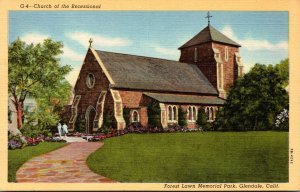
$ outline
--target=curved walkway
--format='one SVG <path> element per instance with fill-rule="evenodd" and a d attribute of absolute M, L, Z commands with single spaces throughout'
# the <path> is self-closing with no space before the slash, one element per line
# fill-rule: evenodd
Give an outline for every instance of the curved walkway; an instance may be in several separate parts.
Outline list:
<path fill-rule="evenodd" d="M 81 183 L 86 182 L 90 183 L 101 182 L 107 183 L 108 182 L 116 182 L 112 180 L 97 174 L 93 172 L 87 167 L 86 162 L 87 157 L 94 151 L 103 145 L 103 143 L 97 142 L 78 142 L 74 143 L 70 143 L 66 146 L 57 150 L 53 151 L 49 153 L 38 156 L 31 159 L 21 166 L 17 173 L 16 177 L 18 182 L 49 182 L 72 183 L 76 182 Z"/>

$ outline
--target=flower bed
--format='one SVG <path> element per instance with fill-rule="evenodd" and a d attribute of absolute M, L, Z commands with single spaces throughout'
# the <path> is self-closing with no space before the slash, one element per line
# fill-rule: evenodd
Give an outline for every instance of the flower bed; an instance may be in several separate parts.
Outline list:
<path fill-rule="evenodd" d="M 200 131 L 197 129 L 190 129 L 178 126 L 171 126 L 167 128 L 156 128 L 158 127 L 150 128 L 144 127 L 139 124 L 132 124 L 125 129 L 123 130 L 118 130 L 111 128 L 105 131 L 105 133 L 99 133 L 89 134 L 76 132 L 74 133 L 68 133 L 67 136 L 70 137 L 80 137 L 87 140 L 89 142 L 96 142 L 104 140 L 104 139 L 113 137 L 120 136 L 131 133 L 143 134 L 144 133 L 164 133 L 183 132 Z M 52 137 L 39 136 L 35 138 L 25 137 L 24 141 L 26 142 L 22 141 L 21 136 L 10 136 L 9 139 L 8 145 L 8 149 L 14 149 L 21 148 L 27 145 L 28 146 L 35 146 L 44 141 L 49 142 L 67 142 L 63 138 L 59 137 L 58 133 L 57 133 Z"/>
<path fill-rule="evenodd" d="M 47 142 L 67 142 L 63 138 L 57 137 L 54 135 L 54 137 L 49 137 L 51 136 L 46 137 L 42 135 L 35 137 L 27 137 L 23 136 L 20 134 L 16 134 L 14 135 L 9 132 L 8 133 L 8 149 L 11 150 L 18 149 L 22 148 L 26 146 L 35 146 L 42 142 L 46 141 Z"/>
<path fill-rule="evenodd" d="M 30 146 L 34 146 L 40 143 L 41 142 L 45 141 L 44 140 L 42 137 L 30 138 L 26 137 L 27 145 Z"/>
<path fill-rule="evenodd" d="M 123 130 L 109 129 L 107 133 L 83 134 L 85 133 L 74 133 L 67 136 L 69 136 L 82 135 L 80 136 L 90 142 L 95 142 L 103 140 L 107 138 L 108 138 L 125 135 L 125 134 L 134 133 L 140 134 L 147 133 L 169 133 L 180 132 L 184 132 L 203 131 L 200 129 L 190 129 L 183 127 L 177 126 L 171 126 L 167 128 L 158 128 L 156 127 L 152 128 L 148 128 L 140 126 L 137 124 L 133 124 Z"/>
<path fill-rule="evenodd" d="M 27 144 L 26 140 L 23 138 L 21 134 L 15 134 L 15 135 L 10 132 L 8 132 L 8 149 L 10 150 L 19 149 L 25 147 Z"/>
<path fill-rule="evenodd" d="M 22 142 L 21 142 L 17 140 L 11 139 L 10 141 L 9 139 L 8 145 L 8 149 L 10 149 L 10 150 L 22 148 Z"/>

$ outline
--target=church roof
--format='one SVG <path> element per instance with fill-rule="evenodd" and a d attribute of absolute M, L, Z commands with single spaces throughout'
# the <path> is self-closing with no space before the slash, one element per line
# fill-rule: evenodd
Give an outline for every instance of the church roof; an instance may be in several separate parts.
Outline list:
<path fill-rule="evenodd" d="M 167 103 L 176 103 L 195 104 L 202 104 L 219 105 L 223 105 L 225 101 L 226 100 L 216 97 L 205 96 L 191 95 L 181 95 L 171 94 L 153 93 L 144 93 L 144 95 L 145 95 L 156 100 L 160 102 Z"/>
<path fill-rule="evenodd" d="M 104 66 L 115 83 L 109 85 L 113 88 L 122 88 L 146 90 L 151 90 L 169 92 L 178 92 L 197 93 L 214 95 L 218 94 L 216 90 L 196 65 L 184 63 L 176 61 L 155 58 L 132 55 L 108 52 L 96 50 L 97 53 Z"/>
<path fill-rule="evenodd" d="M 202 44 L 207 42 L 211 42 L 211 41 L 223 43 L 233 45 L 239 47 L 241 47 L 241 45 L 232 40 L 214 28 L 210 25 L 209 25 L 201 31 L 191 39 L 179 48 L 180 49 L 196 45 Z"/>

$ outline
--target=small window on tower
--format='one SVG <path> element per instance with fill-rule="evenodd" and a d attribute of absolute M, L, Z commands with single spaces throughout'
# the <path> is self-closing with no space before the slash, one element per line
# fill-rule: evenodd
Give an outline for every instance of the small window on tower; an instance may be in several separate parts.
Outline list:
<path fill-rule="evenodd" d="M 197 62 L 198 60 L 198 49 L 196 48 L 194 48 L 194 62 Z"/>
<path fill-rule="evenodd" d="M 228 61 L 228 55 L 229 57 L 228 52 L 228 47 L 226 45 L 225 50 L 225 60 Z"/>

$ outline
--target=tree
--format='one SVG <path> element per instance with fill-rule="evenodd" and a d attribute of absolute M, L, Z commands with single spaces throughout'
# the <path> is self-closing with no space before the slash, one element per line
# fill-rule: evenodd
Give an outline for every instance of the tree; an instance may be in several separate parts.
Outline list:
<path fill-rule="evenodd" d="M 279 76 L 283 79 L 283 84 L 282 82 L 284 89 L 289 83 L 289 59 L 287 59 L 289 58 L 285 59 L 281 61 L 280 62 L 280 63 L 275 66 L 275 70 L 276 69 Z"/>
<path fill-rule="evenodd" d="M 52 113 L 54 113 L 58 115 L 63 111 L 65 107 L 69 102 L 71 97 L 71 93 L 72 87 L 69 82 L 64 79 L 59 81 L 58 81 L 53 84 L 50 86 L 45 87 L 40 84 L 38 84 L 34 86 L 31 94 L 35 99 L 39 107 L 43 107 L 48 110 Z"/>
<path fill-rule="evenodd" d="M 39 43 L 35 45 L 33 44 L 28 45 L 24 42 L 18 39 L 9 45 L 8 56 L 8 90 L 16 109 L 17 113 L 17 117 L 18 129 L 22 128 L 22 122 L 24 101 L 28 95 L 33 94 L 37 87 L 44 87 L 42 88 L 53 87 L 57 83 L 63 80 L 65 75 L 71 70 L 70 66 L 66 65 L 64 66 L 60 66 L 60 59 L 57 57 L 62 53 L 63 53 L 62 49 L 63 45 L 61 42 L 56 42 L 49 39 L 44 40 L 42 44 Z"/>
<path fill-rule="evenodd" d="M 151 127 L 162 127 L 161 122 L 161 112 L 159 104 L 157 101 L 152 100 L 148 105 L 147 110 L 148 121 L 148 125 Z"/>
<path fill-rule="evenodd" d="M 178 110 L 178 122 L 179 126 L 185 127 L 186 125 L 187 127 L 187 115 L 186 117 L 187 112 L 184 111 L 181 106 L 180 106 Z"/>
<path fill-rule="evenodd" d="M 198 109 L 198 111 L 196 123 L 198 127 L 203 129 L 204 130 L 208 129 L 207 128 L 208 123 L 207 120 L 208 120 L 207 116 L 203 107 L 202 107 Z"/>
<path fill-rule="evenodd" d="M 228 130 L 242 131 L 253 130 L 268 130 L 275 126 L 276 115 L 279 114 L 288 104 L 288 95 L 284 88 L 285 78 L 279 74 L 277 67 L 256 64 L 249 73 L 245 74 L 242 78 L 238 79 L 235 85 L 230 90 L 226 102 L 224 106 L 222 127 Z"/>
<path fill-rule="evenodd" d="M 51 130 L 49 129 L 56 130 L 56 126 L 58 121 L 62 121 L 61 115 L 64 109 L 70 100 L 71 96 L 71 91 L 72 87 L 66 80 L 62 80 L 57 82 L 51 86 L 43 87 L 39 84 L 35 84 L 33 92 L 32 90 L 31 96 L 34 97 L 37 104 L 37 107 L 33 113 L 26 114 L 26 111 L 24 112 L 27 117 L 26 122 L 24 124 L 24 128 L 33 130 L 34 129 L 39 130 L 40 133 L 46 134 Z M 65 123 L 67 122 L 62 122 Z"/>

